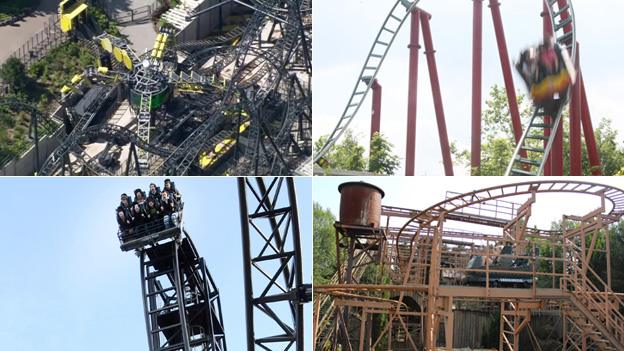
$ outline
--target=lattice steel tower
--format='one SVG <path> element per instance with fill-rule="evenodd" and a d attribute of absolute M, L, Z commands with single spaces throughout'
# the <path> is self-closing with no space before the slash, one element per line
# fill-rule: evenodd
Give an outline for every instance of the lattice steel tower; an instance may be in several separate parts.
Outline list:
<path fill-rule="evenodd" d="M 296 195 L 293 177 L 277 177 L 270 180 L 267 187 L 264 178 L 257 177 L 254 182 L 248 178 L 238 178 L 238 185 L 242 232 L 246 306 L 247 336 L 247 351 L 268 350 L 274 351 L 283 350 L 304 351 L 304 315 L 303 304 L 312 300 L 312 285 L 303 283 L 301 240 Z M 262 325 L 262 329 L 254 329 L 258 325 Z"/>
<path fill-rule="evenodd" d="M 225 351 L 226 347 L 219 293 L 204 260 L 199 254 L 189 235 L 184 228 L 182 220 L 177 226 L 167 229 L 162 228 L 162 220 L 158 220 L 129 234 L 119 233 L 122 251 L 136 250 L 140 258 L 141 280 L 144 311 L 149 347 L 149 351 Z"/>

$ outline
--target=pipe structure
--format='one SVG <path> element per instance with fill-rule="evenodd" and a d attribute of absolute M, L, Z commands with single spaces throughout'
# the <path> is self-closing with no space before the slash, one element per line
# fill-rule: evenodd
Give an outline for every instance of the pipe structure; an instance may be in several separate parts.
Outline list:
<path fill-rule="evenodd" d="M 409 64 L 409 73 L 407 127 L 406 154 L 405 167 L 405 176 L 413 176 L 415 172 L 416 127 L 417 101 L 418 65 L 418 52 L 420 48 L 419 41 L 419 31 L 420 23 L 419 9 L 415 9 L 411 14 L 411 32 L 409 48 L 410 55 Z"/>
<path fill-rule="evenodd" d="M 421 11 L 421 22 L 426 55 L 434 103 L 434 107 L 438 126 L 439 138 L 445 173 L 446 176 L 453 176 L 453 167 L 447 130 L 445 121 L 445 117 L 438 74 L 434 48 L 429 20 L 432 16 L 424 11 Z"/>
<path fill-rule="evenodd" d="M 472 104 L 471 155 L 471 174 L 479 174 L 481 165 L 481 129 L 482 125 L 481 112 L 482 86 L 482 8 L 483 0 L 473 0 L 473 37 L 472 76 Z"/>
<path fill-rule="evenodd" d="M 242 177 L 237 178 L 238 184 L 238 190 L 241 224 L 243 258 L 244 262 L 251 262 L 250 243 L 248 210 L 246 196 L 246 179 Z M 245 295 L 246 304 L 245 309 L 246 325 L 247 351 L 254 351 L 255 346 L 253 311 L 253 304 L 251 303 L 253 296 L 251 269 L 246 263 L 244 266 L 244 282 L 246 297 Z"/>
<path fill-rule="evenodd" d="M 372 111 L 371 128 L 370 139 L 372 140 L 375 134 L 380 132 L 381 107 L 382 101 L 382 87 L 379 83 L 377 79 L 375 79 L 372 84 L 372 90 L 373 94 L 372 101 Z"/>
<path fill-rule="evenodd" d="M 580 48 L 577 42 L 576 61 L 576 66 L 577 78 L 575 83 L 572 87 L 572 95 L 570 105 L 570 129 L 569 133 L 570 153 L 570 176 L 582 176 L 582 156 L 581 133 L 581 81 L 578 77 L 578 73 L 580 70 L 579 64 L 580 52 L 579 54 Z"/>
<path fill-rule="evenodd" d="M 585 142 L 587 148 L 589 161 L 591 168 L 592 175 L 597 176 L 602 175 L 602 171 L 600 157 L 596 144 L 594 131 L 591 119 L 591 116 L 588 103 L 582 72 L 579 72 L 578 78 L 580 79 L 581 85 L 581 120 Z"/>
<path fill-rule="evenodd" d="M 496 0 L 489 0 L 489 6 L 491 11 L 499 54 L 503 76 L 507 94 L 509 110 L 511 117 L 514 136 L 516 143 L 520 142 L 523 131 L 514 83 L 512 73 L 505 35 L 500 8 L 500 3 Z M 526 151 L 523 150 L 520 155 L 526 159 Z"/>

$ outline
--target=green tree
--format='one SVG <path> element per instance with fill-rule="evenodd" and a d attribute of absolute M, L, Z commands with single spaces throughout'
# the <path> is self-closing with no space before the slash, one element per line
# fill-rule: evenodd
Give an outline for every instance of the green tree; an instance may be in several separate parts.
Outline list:
<path fill-rule="evenodd" d="M 391 175 L 398 169 L 400 162 L 398 157 L 392 153 L 393 144 L 388 141 L 382 134 L 376 133 L 371 142 L 371 152 L 370 159 L 365 156 L 365 148 L 351 130 L 347 130 L 342 137 L 340 141 L 333 146 L 324 156 L 323 168 L 329 170 L 333 169 L 338 170 L 346 170 L 360 172 L 367 171 L 378 174 Z M 321 136 L 315 143 L 315 150 L 320 150 L 327 140 L 328 136 Z"/>
<path fill-rule="evenodd" d="M 335 231 L 333 225 L 336 219 L 329 209 L 325 209 L 319 204 L 315 202 L 313 205 L 313 257 L 314 261 L 313 266 L 313 280 L 314 284 L 326 284 L 330 282 L 332 277 L 336 271 L 336 252 Z"/>
<path fill-rule="evenodd" d="M 0 78 L 7 83 L 17 91 L 23 91 L 27 86 L 29 81 L 24 64 L 17 58 L 11 56 L 0 68 Z"/>
<path fill-rule="evenodd" d="M 496 176 L 503 175 L 513 154 L 516 144 L 512 127 L 505 88 L 494 85 L 490 92 L 483 115 L 483 125 L 481 159 L 481 170 L 471 170 L 472 175 Z M 600 155 L 603 174 L 608 175 L 624 174 L 624 144 L 619 136 L 617 131 L 613 129 L 609 119 L 602 119 L 595 131 L 596 145 Z M 569 112 L 566 107 L 562 116 L 564 135 L 564 171 L 569 173 L 569 141 L 568 134 Z M 523 127 L 527 124 L 532 114 L 533 106 L 525 95 L 519 94 L 518 101 Z M 458 163 L 470 166 L 470 152 L 453 147 L 452 152 Z M 586 147 L 583 142 L 582 151 L 583 175 L 592 175 Z M 536 141 L 535 146 L 541 146 L 541 141 Z"/>
<path fill-rule="evenodd" d="M 392 150 L 394 145 L 387 140 L 381 133 L 375 133 L 370 144 L 370 155 L 368 165 L 369 172 L 388 175 L 394 175 L 400 164 L 400 158 L 392 153 Z"/>

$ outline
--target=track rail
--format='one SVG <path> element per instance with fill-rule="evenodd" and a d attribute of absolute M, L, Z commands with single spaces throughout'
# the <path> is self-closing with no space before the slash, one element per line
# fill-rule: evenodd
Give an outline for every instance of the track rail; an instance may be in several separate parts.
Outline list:
<path fill-rule="evenodd" d="M 562 98 L 555 115 L 551 117 L 551 124 L 546 119 L 548 114 L 545 108 L 540 106 L 536 107 L 532 116 L 516 148 L 505 173 L 508 176 L 538 176 L 543 173 L 546 160 L 552 148 L 562 117 L 565 105 L 569 98 L 572 87 L 571 85 Z M 576 35 L 575 16 L 571 0 L 560 1 L 556 0 L 543 0 L 548 9 L 555 38 L 558 45 L 564 50 L 567 50 L 576 68 Z M 543 147 L 537 147 L 531 144 L 531 140 L 543 140 L 547 144 Z M 547 138 L 543 132 L 549 128 L 551 132 Z M 527 158 L 521 157 L 521 152 L 527 152 Z"/>
<path fill-rule="evenodd" d="M 370 90 L 375 79 L 395 39 L 404 23 L 415 8 L 419 2 L 419 0 L 411 2 L 404 0 L 397 0 L 385 20 L 375 39 L 360 73 L 350 98 L 336 126 L 321 149 L 316 152 L 314 158 L 314 162 L 318 162 L 326 154 L 342 135 L 355 117 Z"/>

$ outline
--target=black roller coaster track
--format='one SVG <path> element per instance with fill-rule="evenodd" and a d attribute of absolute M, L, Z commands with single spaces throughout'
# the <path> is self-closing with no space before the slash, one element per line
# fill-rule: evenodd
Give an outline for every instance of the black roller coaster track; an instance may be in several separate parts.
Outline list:
<path fill-rule="evenodd" d="M 243 261 L 245 285 L 247 334 L 247 351 L 253 351 L 258 347 L 263 350 L 291 350 L 294 344 L 296 351 L 304 351 L 304 317 L 303 304 L 311 300 L 311 284 L 303 284 L 301 240 L 296 195 L 293 177 L 277 177 L 270 180 L 267 187 L 263 178 L 252 179 L 239 177 L 238 186 L 243 246 Z M 256 329 L 257 322 L 262 322 L 263 328 Z"/>
<path fill-rule="evenodd" d="M 114 133 L 119 132 L 121 140 L 128 140 L 138 148 L 162 157 L 164 162 L 150 169 L 150 174 L 161 174 L 182 175 L 188 173 L 190 167 L 197 159 L 199 153 L 223 126 L 225 112 L 240 107 L 242 102 L 246 111 L 260 112 L 270 101 L 271 91 L 288 98 L 284 103 L 288 107 L 277 133 L 270 132 L 265 123 L 252 115 L 251 131 L 258 129 L 259 133 L 251 133 L 246 146 L 253 159 L 237 168 L 240 174 L 272 174 L 277 168 L 280 174 L 288 174 L 292 171 L 287 159 L 300 158 L 305 145 L 311 143 L 311 132 L 302 133 L 304 123 L 311 130 L 311 113 L 310 78 L 304 90 L 301 82 L 296 83 L 302 90 L 294 94 L 289 87 L 297 77 L 289 72 L 294 60 L 303 58 L 304 64 L 311 75 L 311 60 L 308 35 L 303 26 L 301 15 L 310 12 L 311 1 L 302 3 L 298 0 L 269 2 L 263 1 L 253 2 L 257 9 L 244 30 L 235 29 L 216 39 L 178 44 L 175 49 L 193 51 L 181 65 L 192 70 L 200 70 L 206 59 L 215 58 L 215 63 L 206 70 L 216 73 L 235 62 L 235 69 L 224 91 L 219 94 L 220 101 L 210 98 L 210 104 L 203 104 L 200 98 L 190 105 L 199 105 L 190 112 L 207 115 L 203 122 L 172 151 L 142 141 L 132 132 L 125 128 L 108 125 L 101 125 L 87 128 L 95 114 L 86 114 L 77 122 L 76 126 L 63 143 L 47 159 L 40 171 L 42 175 L 54 174 L 63 164 L 71 151 L 81 152 L 76 147 L 87 136 L 115 140 Z M 286 29 L 272 47 L 262 47 L 262 41 L 258 42 L 262 30 L 271 18 L 278 19 L 279 25 Z M 221 46 L 201 48 L 201 45 L 223 44 L 240 36 L 241 40 L 237 46 Z M 254 160 L 262 155 L 257 148 L 264 148 L 266 159 Z M 290 132 L 294 125 L 298 125 L 298 131 Z M 246 169 L 244 165 L 253 165 L 253 169 Z M 178 123 L 174 129 L 179 129 L 183 123 Z M 297 51 L 303 51 L 303 55 L 296 55 Z M 252 60 L 246 60 L 246 56 L 253 56 Z M 265 142 L 272 152 L 266 150 Z"/>
<path fill-rule="evenodd" d="M 72 133 L 53 154 L 55 158 L 49 158 L 45 165 L 45 170 L 57 170 L 61 168 L 66 161 L 68 154 L 74 151 L 80 152 L 79 146 L 87 143 L 95 139 L 102 139 L 115 144 L 120 145 L 131 144 L 136 147 L 158 156 L 165 157 L 171 153 L 169 149 L 146 143 L 136 135 L 137 134 L 122 126 L 107 124 L 90 126 L 79 133 Z M 43 167 L 40 175 L 52 175 L 44 172 Z"/>
<path fill-rule="evenodd" d="M 266 50 L 256 49 L 253 45 L 267 20 L 265 13 L 274 9 L 265 7 L 265 11 L 255 13 L 243 36 L 239 45 L 231 50 L 229 56 L 232 62 L 244 62 L 247 55 L 255 55 L 257 59 L 250 61 L 255 65 L 261 65 L 256 60 L 263 58 L 265 67 L 269 63 L 276 69 L 257 72 L 252 80 L 268 76 L 264 83 L 264 88 L 257 92 L 252 99 L 248 99 L 247 111 L 257 111 L 259 106 L 264 105 L 268 92 L 273 91 L 288 74 L 287 67 L 295 49 L 300 46 L 297 39 L 301 38 L 305 43 L 305 34 L 300 36 L 301 19 L 299 1 L 293 1 L 291 6 L 284 9 L 279 7 L 279 15 L 283 15 L 285 9 L 289 15 L 287 24 L 292 28 L 297 28 L 297 30 L 289 30 L 273 47 Z M 250 86 L 252 82 L 246 79 L 248 71 L 248 65 L 240 65 L 234 72 L 226 90 L 222 103 L 214 114 L 202 125 L 189 136 L 153 173 L 186 174 L 188 170 L 207 140 L 218 131 L 217 127 L 222 121 L 224 112 L 232 109 L 238 102 L 235 96 L 239 95 L 241 88 Z M 281 156 L 282 150 L 276 146 L 275 151 Z M 257 174 L 256 169 L 252 172 L 245 172 Z M 203 55 L 200 50 L 196 55 Z M 195 62 L 191 60 L 193 67 Z"/>

